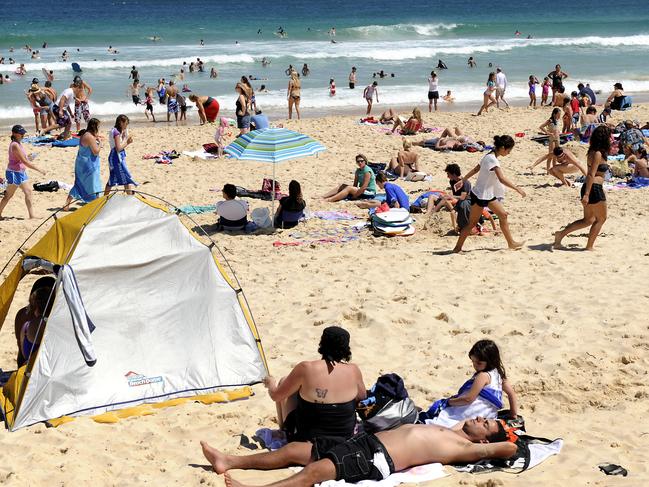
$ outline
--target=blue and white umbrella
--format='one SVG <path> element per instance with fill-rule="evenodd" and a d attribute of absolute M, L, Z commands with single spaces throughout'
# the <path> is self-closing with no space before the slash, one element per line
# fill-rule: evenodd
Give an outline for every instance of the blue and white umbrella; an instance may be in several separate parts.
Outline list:
<path fill-rule="evenodd" d="M 223 150 L 235 159 L 265 162 L 273 164 L 273 181 L 275 181 L 275 164 L 287 160 L 310 156 L 326 150 L 325 146 L 308 136 L 297 132 L 282 128 L 268 128 L 255 130 L 240 136 Z M 274 211 L 274 202 L 275 192 L 273 187 L 272 196 L 272 203 Z"/>

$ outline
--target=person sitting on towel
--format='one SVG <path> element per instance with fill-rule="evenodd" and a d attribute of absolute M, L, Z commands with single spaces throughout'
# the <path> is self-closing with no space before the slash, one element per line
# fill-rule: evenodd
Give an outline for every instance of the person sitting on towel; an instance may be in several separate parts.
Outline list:
<path fill-rule="evenodd" d="M 336 187 L 323 195 L 322 198 L 329 202 L 336 202 L 345 199 L 373 199 L 376 193 L 376 189 L 375 174 L 369 165 L 366 157 L 362 154 L 358 154 L 355 159 L 358 167 L 356 168 L 353 185 L 343 184 Z"/>
<path fill-rule="evenodd" d="M 17 357 L 17 366 L 20 367 L 26 363 L 28 357 L 23 354 L 23 328 L 31 322 L 39 322 L 38 317 L 36 314 L 36 304 L 34 304 L 36 299 L 36 292 L 40 289 L 46 289 L 48 297 L 55 285 L 56 279 L 51 276 L 44 276 L 35 281 L 31 288 L 28 305 L 20 309 L 15 316 L 15 335 L 17 343 L 18 352 Z"/>
<path fill-rule="evenodd" d="M 274 227 L 287 229 L 295 227 L 298 223 L 300 219 L 304 217 L 304 210 L 306 207 L 306 203 L 303 198 L 300 183 L 292 179 L 288 186 L 289 195 L 281 198 L 276 212 L 274 218 Z"/>
<path fill-rule="evenodd" d="M 388 170 L 399 177 L 404 178 L 409 174 L 419 172 L 418 161 L 418 154 L 411 150 L 413 144 L 405 138 L 402 143 L 403 150 L 399 151 L 396 157 L 394 157 L 389 161 Z"/>
<path fill-rule="evenodd" d="M 475 373 L 459 390 L 454 397 L 437 400 L 426 412 L 420 412 L 419 421 L 448 427 L 452 427 L 463 420 L 478 415 L 487 418 L 496 418 L 499 410 L 503 407 L 502 396 L 503 391 L 507 394 L 509 401 L 509 414 L 511 418 L 517 418 L 518 403 L 516 393 L 507 379 L 505 369 L 502 363 L 497 345 L 491 340 L 484 340 L 477 341 L 470 350 L 469 354 Z"/>
<path fill-rule="evenodd" d="M 260 469 L 265 470 L 283 468 L 296 464 L 307 465 L 304 469 L 288 478 L 274 483 L 273 487 L 305 487 L 333 480 L 355 483 L 364 480 L 382 481 L 394 473 L 410 467 L 435 463 L 449 464 L 470 463 L 485 459 L 507 459 L 517 454 L 516 435 L 510 435 L 501 421 L 477 417 L 463 422 L 452 428 L 418 424 L 406 424 L 394 429 L 382 431 L 374 434 L 361 433 L 342 443 L 334 443 L 323 437 L 312 446 L 308 444 L 289 444 L 275 451 L 244 456 L 228 455 L 210 446 L 205 442 L 201 442 L 203 454 L 217 474 L 225 474 L 225 487 L 245 487 L 231 477 L 229 471 L 235 469 Z"/>
<path fill-rule="evenodd" d="M 312 442 L 319 436 L 335 437 L 343 441 L 353 435 L 356 422 L 356 403 L 366 397 L 366 389 L 360 369 L 354 364 L 349 363 L 351 356 L 349 333 L 341 327 L 329 326 L 323 330 L 318 350 L 322 357 L 318 360 L 299 362 L 287 376 L 278 381 L 272 375 L 265 378 L 264 383 L 272 400 L 276 402 L 278 423 L 285 431 L 289 442 Z M 309 443 L 307 449 L 312 448 Z"/>
<path fill-rule="evenodd" d="M 237 193 L 236 187 L 232 184 L 225 184 L 222 190 L 224 201 L 217 202 L 216 209 L 216 213 L 219 217 L 218 224 L 221 230 L 240 230 L 244 229 L 248 222 L 247 215 L 249 208 L 248 202 L 240 199 L 236 199 Z"/>
<path fill-rule="evenodd" d="M 385 201 L 390 208 L 403 208 L 409 211 L 410 207 L 409 198 L 403 189 L 395 183 L 388 182 L 386 174 L 383 172 L 379 172 L 376 177 L 376 182 L 379 188 L 385 192 Z M 383 202 L 374 199 L 357 203 L 357 207 L 365 209 L 379 207 Z"/>
<path fill-rule="evenodd" d="M 28 362 L 31 355 L 36 352 L 43 334 L 46 320 L 50 313 L 54 300 L 54 296 L 52 292 L 52 287 L 45 286 L 37 289 L 31 294 L 29 299 L 30 317 L 23 325 L 20 331 L 20 352 L 26 364 Z"/>

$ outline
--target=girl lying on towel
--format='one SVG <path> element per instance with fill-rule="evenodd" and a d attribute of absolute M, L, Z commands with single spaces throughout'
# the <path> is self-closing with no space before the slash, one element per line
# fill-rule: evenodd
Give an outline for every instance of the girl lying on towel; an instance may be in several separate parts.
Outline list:
<path fill-rule="evenodd" d="M 426 412 L 419 413 L 419 421 L 448 427 L 452 427 L 461 421 L 479 416 L 489 419 L 496 418 L 499 410 L 503 408 L 502 395 L 503 391 L 508 395 L 510 415 L 513 419 L 517 417 L 518 402 L 515 392 L 506 377 L 505 369 L 502 363 L 497 345 L 491 340 L 480 340 L 474 344 L 469 352 L 469 356 L 476 371 L 472 378 L 465 382 L 454 397 L 437 400 Z"/>

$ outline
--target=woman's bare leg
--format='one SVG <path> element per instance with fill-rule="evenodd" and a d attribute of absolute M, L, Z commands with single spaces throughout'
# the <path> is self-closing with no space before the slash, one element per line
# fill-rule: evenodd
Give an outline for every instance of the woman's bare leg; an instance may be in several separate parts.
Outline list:
<path fill-rule="evenodd" d="M 463 244 L 475 226 L 478 222 L 482 213 L 482 208 L 478 205 L 472 205 L 469 217 L 469 223 L 465 227 L 461 229 L 459 237 L 457 242 L 453 250 L 454 253 L 458 253 L 462 251 Z"/>
<path fill-rule="evenodd" d="M 555 238 L 553 246 L 554 249 L 563 249 L 562 240 L 569 234 L 577 230 L 593 225 L 595 221 L 592 205 L 586 205 L 584 208 L 584 217 L 571 223 L 562 230 L 554 233 Z"/>
<path fill-rule="evenodd" d="M 73 201 L 73 197 L 69 194 L 67 195 L 66 201 L 63 207 L 62 208 L 63 211 L 69 211 L 70 208 L 69 207 L 72 201 Z"/>
<path fill-rule="evenodd" d="M 586 247 L 586 250 L 593 250 L 594 244 L 597 237 L 601 229 L 607 218 L 607 208 L 606 203 L 607 202 L 603 201 L 591 206 L 593 206 L 593 213 L 595 217 L 595 223 L 591 226 Z"/>
<path fill-rule="evenodd" d="M 325 198 L 326 201 L 331 202 L 335 202 L 340 201 L 351 196 L 354 200 L 356 197 L 356 192 L 358 188 L 351 186 L 346 186 L 336 194 L 332 196 Z"/>
<path fill-rule="evenodd" d="M 507 242 L 509 248 L 513 250 L 518 250 L 523 246 L 524 242 L 520 242 L 513 240 L 509 227 L 508 222 L 508 214 L 500 202 L 496 200 L 490 202 L 488 206 L 498 217 L 501 230 Z"/>
<path fill-rule="evenodd" d="M 32 219 L 38 218 L 34 214 L 33 210 L 32 195 L 32 189 L 27 181 L 19 185 L 24 194 L 25 203 L 28 211 L 29 218 Z"/>
<path fill-rule="evenodd" d="M 2 219 L 2 213 L 4 209 L 9 201 L 14 195 L 19 186 L 14 185 L 8 185 L 6 189 L 5 194 L 1 201 L 0 202 L 0 219 Z"/>
<path fill-rule="evenodd" d="M 348 186 L 349 185 L 343 184 L 333 189 L 321 196 L 324 200 L 325 199 L 333 196 L 342 191 L 342 190 Z"/>

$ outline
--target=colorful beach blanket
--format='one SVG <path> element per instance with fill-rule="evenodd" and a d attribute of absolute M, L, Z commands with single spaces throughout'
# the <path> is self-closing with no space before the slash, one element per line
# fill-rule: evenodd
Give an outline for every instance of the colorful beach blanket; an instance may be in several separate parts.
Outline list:
<path fill-rule="evenodd" d="M 368 226 L 364 223 L 361 223 L 349 226 L 336 225 L 317 230 L 304 231 L 290 233 L 289 237 L 296 240 L 290 241 L 277 241 L 273 242 L 273 246 L 277 247 L 286 246 L 294 246 L 324 244 L 339 244 L 346 243 L 360 239 L 362 233 Z"/>
<path fill-rule="evenodd" d="M 360 219 L 364 218 L 357 216 L 347 211 L 329 211 L 325 210 L 323 211 L 315 211 L 311 213 L 311 217 L 318 218 L 324 220 L 339 221 Z"/>
<path fill-rule="evenodd" d="M 641 189 L 649 187 L 649 178 L 635 177 L 628 181 L 621 182 L 613 184 L 607 183 L 604 184 L 604 189 L 609 191 L 613 190 L 636 189 Z"/>

